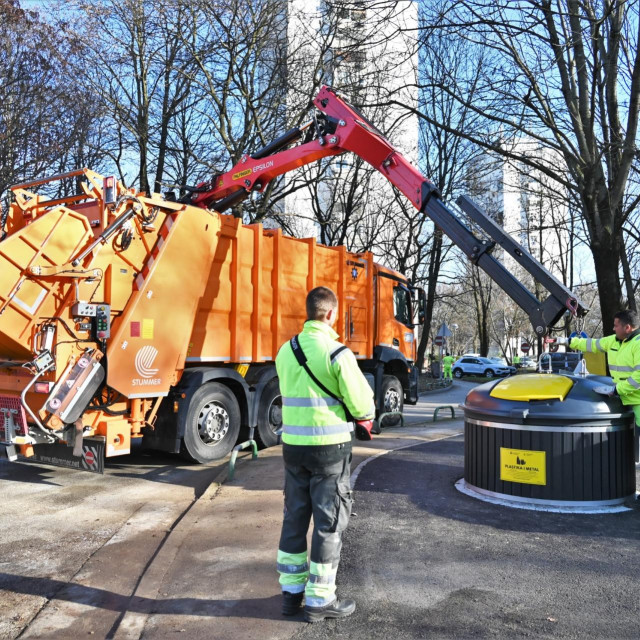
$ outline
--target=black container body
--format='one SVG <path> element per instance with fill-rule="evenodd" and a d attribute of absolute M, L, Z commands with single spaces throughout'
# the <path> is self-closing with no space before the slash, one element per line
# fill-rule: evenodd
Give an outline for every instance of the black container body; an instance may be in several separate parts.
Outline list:
<path fill-rule="evenodd" d="M 553 399 L 525 402 L 494 398 L 489 394 L 500 381 L 478 386 L 468 394 L 465 404 L 465 462 L 464 477 L 466 484 L 498 496 L 528 502 L 577 503 L 620 502 L 635 493 L 635 475 L 633 413 L 630 407 L 623 406 L 618 398 L 608 398 L 593 391 L 600 385 L 612 382 L 609 377 L 591 376 L 584 378 L 569 376 L 574 384 L 564 400 Z M 545 462 L 545 472 L 537 477 L 537 483 L 500 479 L 505 466 L 501 459 L 501 450 L 520 451 Z"/>
<path fill-rule="evenodd" d="M 517 430 L 484 426 L 473 424 L 474 420 L 465 422 L 465 467 L 464 476 L 466 483 L 490 492 L 536 500 L 571 501 L 607 501 L 626 498 L 635 492 L 635 466 L 633 456 L 633 429 L 620 427 L 616 430 L 592 433 L 560 432 L 544 432 L 533 430 Z M 500 480 L 500 448 L 533 451 L 543 451 L 546 455 L 546 485 L 540 485 Z"/>

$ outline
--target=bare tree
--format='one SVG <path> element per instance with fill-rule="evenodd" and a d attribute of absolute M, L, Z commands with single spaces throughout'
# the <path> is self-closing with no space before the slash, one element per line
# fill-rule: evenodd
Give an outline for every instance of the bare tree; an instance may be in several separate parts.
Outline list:
<path fill-rule="evenodd" d="M 605 329 L 611 330 L 614 312 L 622 304 L 621 285 L 618 270 L 623 245 L 622 226 L 640 199 L 638 194 L 629 191 L 629 178 L 636 172 L 638 120 L 640 100 L 640 55 L 638 51 L 638 3 L 621 0 L 455 0 L 443 11 L 431 13 L 431 29 L 444 31 L 453 39 L 463 38 L 484 52 L 491 65 L 474 97 L 470 97 L 445 83 L 439 88 L 487 119 L 485 136 L 439 122 L 437 115 L 421 112 L 422 117 L 482 146 L 509 157 L 514 156 L 503 142 L 505 136 L 526 136 L 562 154 L 570 179 L 565 180 L 555 167 L 523 155 L 516 158 L 565 185 L 584 217 L 594 262 Z"/>
<path fill-rule="evenodd" d="M 86 68 L 90 71 L 79 76 L 87 90 L 97 96 L 104 112 L 104 118 L 110 120 L 114 127 L 111 137 L 111 158 L 118 168 L 122 179 L 129 183 L 136 182 L 142 191 L 160 190 L 163 182 L 169 150 L 169 140 L 173 124 L 189 95 L 194 61 L 187 55 L 184 43 L 195 37 L 196 27 L 189 3 L 178 0 L 74 0 L 74 9 L 83 19 L 77 21 L 76 38 L 84 47 Z M 137 173 L 129 175 L 135 165 Z"/>
<path fill-rule="evenodd" d="M 4 26 L 0 38 L 0 202 L 4 201 L 4 214 L 0 213 L 0 239 L 3 234 L 9 196 L 7 189 L 13 183 L 22 182 L 51 173 L 59 173 L 92 163 L 96 166 L 100 164 L 101 152 L 101 119 L 93 96 L 82 89 L 76 82 L 82 50 L 71 34 L 68 24 L 61 22 L 54 25 L 46 21 L 36 10 L 23 10 L 17 0 L 0 0 L 0 23 Z M 44 187 L 40 194 L 59 196 L 63 193 L 47 194 Z M 71 184 L 63 184 L 62 188 L 76 188 Z"/>

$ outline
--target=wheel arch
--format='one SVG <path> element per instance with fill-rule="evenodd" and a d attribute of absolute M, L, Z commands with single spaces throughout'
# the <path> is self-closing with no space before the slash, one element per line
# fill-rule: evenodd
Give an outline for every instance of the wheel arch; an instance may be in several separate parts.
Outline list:
<path fill-rule="evenodd" d="M 408 369 L 410 368 L 409 363 L 404 355 L 398 350 L 384 346 L 376 346 L 374 350 L 374 359 L 383 364 L 383 373 L 389 375 L 395 375 L 399 380 L 405 390 L 409 385 L 409 374 Z"/>

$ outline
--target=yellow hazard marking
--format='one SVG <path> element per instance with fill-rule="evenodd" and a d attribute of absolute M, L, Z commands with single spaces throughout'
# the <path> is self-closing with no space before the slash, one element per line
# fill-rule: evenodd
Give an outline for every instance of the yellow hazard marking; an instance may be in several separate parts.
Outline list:
<path fill-rule="evenodd" d="M 154 335 L 154 319 L 143 319 L 142 324 L 142 339 L 153 339 Z"/>
<path fill-rule="evenodd" d="M 541 485 L 546 485 L 546 452 L 542 451 L 519 450 L 500 447 L 500 479 L 503 481 Z"/>
<path fill-rule="evenodd" d="M 245 377 L 247 372 L 248 372 L 249 366 L 248 364 L 235 364 L 234 369 L 243 377 Z"/>
<path fill-rule="evenodd" d="M 218 187 L 222 187 L 224 183 L 224 180 L 222 179 L 221 178 L 218 184 Z"/>
<path fill-rule="evenodd" d="M 232 175 L 232 179 L 235 180 L 239 179 L 251 174 L 253 170 L 249 169 L 247 169 L 240 172 L 236 173 Z"/>

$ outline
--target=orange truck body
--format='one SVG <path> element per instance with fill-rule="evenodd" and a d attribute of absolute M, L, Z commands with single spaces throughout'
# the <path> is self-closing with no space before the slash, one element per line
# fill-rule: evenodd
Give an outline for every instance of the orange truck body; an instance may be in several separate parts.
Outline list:
<path fill-rule="evenodd" d="M 105 178 L 87 169 L 65 175 L 81 182 L 82 194 L 54 201 L 35 194 L 36 188 L 59 177 L 16 186 L 6 225 L 7 235 L 0 243 L 0 412 L 0 440 L 14 452 L 53 461 L 61 450 L 75 448 L 70 465 L 97 470 L 97 457 L 127 454 L 135 443 L 183 454 L 202 462 L 226 455 L 237 440 L 240 427 L 257 427 L 264 444 L 272 444 L 277 418 L 274 359 L 281 345 L 301 330 L 305 317 L 305 296 L 312 287 L 323 285 L 334 289 L 340 301 L 336 329 L 342 342 L 352 349 L 377 393 L 393 399 L 398 382 L 402 389 L 399 406 L 378 397 L 378 412 L 417 401 L 416 344 L 416 292 L 403 276 L 374 262 L 372 253 L 353 254 L 342 247 L 321 246 L 315 240 L 286 237 L 280 230 L 242 224 L 238 218 L 128 190 L 113 180 L 116 202 L 105 203 Z M 133 208 L 134 214 L 112 236 L 84 255 L 98 236 Z M 194 429 L 209 434 L 194 451 L 185 432 Z M 75 372 L 86 366 L 101 373 L 88 382 Z M 219 393 L 197 410 L 205 385 Z M 50 354 L 40 361 L 42 371 L 32 364 L 39 354 Z M 271 411 L 271 425 L 263 425 L 265 409 Z"/>

